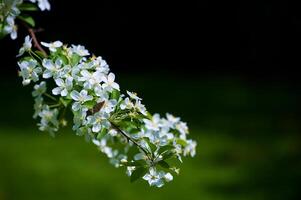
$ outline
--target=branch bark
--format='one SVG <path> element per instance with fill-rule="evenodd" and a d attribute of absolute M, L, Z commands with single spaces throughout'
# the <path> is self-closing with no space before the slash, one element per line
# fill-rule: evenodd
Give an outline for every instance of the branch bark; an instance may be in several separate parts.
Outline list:
<path fill-rule="evenodd" d="M 47 53 L 46 52 L 42 47 L 38 41 L 36 36 L 35 34 L 35 30 L 31 28 L 27 27 L 26 27 L 31 37 L 35 48 L 36 48 L 44 54 L 44 56 L 47 56 Z"/>
<path fill-rule="evenodd" d="M 117 130 L 120 133 L 129 141 L 133 142 L 134 146 L 135 144 L 139 149 L 143 151 L 145 155 L 149 158 L 150 161 L 152 161 L 151 157 L 149 155 L 150 153 L 140 145 L 137 141 L 132 138 L 126 133 L 122 130 L 116 125 L 114 123 L 110 122 L 113 128 Z"/>

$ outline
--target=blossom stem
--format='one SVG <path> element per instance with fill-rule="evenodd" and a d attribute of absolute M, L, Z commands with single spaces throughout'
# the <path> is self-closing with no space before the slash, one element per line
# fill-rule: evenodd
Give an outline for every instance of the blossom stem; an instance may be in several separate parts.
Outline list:
<path fill-rule="evenodd" d="M 33 57 L 37 57 L 42 63 L 42 58 L 35 53 L 35 52 L 30 50 L 30 51 L 27 52 Z"/>
<path fill-rule="evenodd" d="M 47 93 L 44 93 L 45 96 L 55 101 L 57 101 L 57 99 Z"/>
<path fill-rule="evenodd" d="M 151 162 L 152 160 L 152 159 L 149 155 L 150 153 L 144 148 L 135 140 L 132 138 L 126 133 L 117 126 L 117 125 L 110 121 L 111 124 L 113 128 L 117 130 L 120 133 L 129 141 L 133 142 L 133 144 L 134 144 L 141 150 L 142 150 L 149 159 Z"/>
<path fill-rule="evenodd" d="M 61 105 L 59 102 L 58 104 L 54 104 L 49 106 L 49 108 L 54 108 L 62 106 Z"/>

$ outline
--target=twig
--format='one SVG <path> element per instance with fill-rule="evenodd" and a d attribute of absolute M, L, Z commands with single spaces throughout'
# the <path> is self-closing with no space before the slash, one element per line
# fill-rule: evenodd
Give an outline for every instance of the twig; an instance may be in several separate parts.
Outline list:
<path fill-rule="evenodd" d="M 30 28 L 25 22 L 21 21 L 21 24 L 26 28 L 29 33 L 31 37 L 35 48 L 36 48 L 43 53 L 44 56 L 47 56 L 47 54 L 45 50 L 43 49 L 38 40 L 35 33 L 40 32 L 44 31 L 43 30 L 42 28 L 36 29 Z"/>
<path fill-rule="evenodd" d="M 113 127 L 114 128 L 124 136 L 127 140 L 132 142 L 141 150 L 142 150 L 149 159 L 151 162 L 152 160 L 151 156 L 150 158 L 149 156 L 149 152 L 145 149 L 136 141 L 132 138 L 126 133 L 119 128 L 118 126 L 111 122 L 110 122 Z"/>
<path fill-rule="evenodd" d="M 27 29 L 32 38 L 34 44 L 34 48 L 35 47 L 45 55 L 43 56 L 47 56 L 47 53 L 46 52 L 39 43 L 35 34 L 35 30 L 31 28 L 27 27 Z"/>

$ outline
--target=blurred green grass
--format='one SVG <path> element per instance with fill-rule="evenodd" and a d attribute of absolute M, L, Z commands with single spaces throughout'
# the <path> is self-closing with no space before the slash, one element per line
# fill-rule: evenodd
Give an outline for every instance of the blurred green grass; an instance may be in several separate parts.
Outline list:
<path fill-rule="evenodd" d="M 61 130 L 56 138 L 52 138 L 45 133 L 41 133 L 33 126 L 34 122 L 31 118 L 32 112 L 32 100 L 30 96 L 30 89 L 21 87 L 19 80 L 3 80 L 0 89 L 6 93 L 0 100 L 1 105 L 5 105 L 0 116 L 0 200 L 27 199 L 108 199 L 200 199 L 204 200 L 251 199 L 298 199 L 299 194 L 301 145 L 298 101 L 301 95 L 291 86 L 275 83 L 247 84 L 241 80 L 230 77 L 226 78 L 214 77 L 199 79 L 152 75 L 123 75 L 118 75 L 121 87 L 136 92 L 142 97 L 149 110 L 164 113 L 168 111 L 180 116 L 189 123 L 191 135 L 198 142 L 196 158 L 185 159 L 181 169 L 181 174 L 163 188 L 150 188 L 144 180 L 131 184 L 123 170 L 113 168 L 104 156 L 91 144 L 85 142 L 83 138 L 75 136 L 69 129 Z"/>

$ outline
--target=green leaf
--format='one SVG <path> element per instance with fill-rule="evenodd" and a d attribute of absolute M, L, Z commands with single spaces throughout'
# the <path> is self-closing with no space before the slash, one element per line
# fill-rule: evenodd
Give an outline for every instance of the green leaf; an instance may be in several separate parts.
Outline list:
<path fill-rule="evenodd" d="M 79 61 L 81 58 L 79 55 L 75 54 L 73 54 L 71 58 L 71 65 L 73 66 L 77 65 Z"/>
<path fill-rule="evenodd" d="M 97 139 L 100 140 L 104 137 L 107 133 L 108 132 L 106 128 L 103 128 L 99 134 L 97 135 Z"/>
<path fill-rule="evenodd" d="M 167 146 L 160 147 L 159 151 L 158 152 L 159 154 L 163 154 L 161 153 L 174 149 L 174 146 L 170 145 L 165 145 Z"/>
<path fill-rule="evenodd" d="M 91 109 L 95 106 L 96 102 L 92 100 L 90 101 L 88 101 L 83 104 L 89 109 Z"/>
<path fill-rule="evenodd" d="M 35 26 L 35 22 L 33 18 L 31 16 L 27 15 L 21 15 L 17 17 L 19 18 L 19 19 L 25 22 L 31 26 L 34 27 Z"/>
<path fill-rule="evenodd" d="M 67 65 L 69 62 L 67 57 L 63 55 L 60 55 L 60 59 L 61 59 L 64 65 Z"/>
<path fill-rule="evenodd" d="M 149 138 L 144 137 L 144 139 L 147 143 L 150 148 L 151 151 L 154 152 L 156 151 L 157 147 L 151 142 Z"/>
<path fill-rule="evenodd" d="M 154 143 L 148 142 L 148 144 L 150 147 L 153 153 L 154 152 L 158 149 L 157 148 L 156 145 L 152 144 Z"/>
<path fill-rule="evenodd" d="M 138 161 L 124 163 L 125 166 L 130 166 L 143 167 L 145 164 L 145 162 L 141 160 L 136 160 Z"/>
<path fill-rule="evenodd" d="M 174 153 L 170 151 L 169 151 L 163 154 L 163 160 L 169 159 L 170 158 L 174 156 Z"/>
<path fill-rule="evenodd" d="M 179 144 L 183 146 L 186 146 L 187 145 L 186 141 L 181 139 L 177 139 L 177 144 Z"/>
<path fill-rule="evenodd" d="M 45 58 L 45 54 L 41 51 L 38 50 L 34 51 L 34 52 L 40 56 L 40 57 Z"/>
<path fill-rule="evenodd" d="M 164 168 L 169 169 L 170 167 L 170 166 L 166 161 L 162 160 L 158 162 L 159 165 Z"/>
<path fill-rule="evenodd" d="M 127 153 L 128 159 L 130 160 L 134 159 L 134 156 L 138 153 L 140 153 L 139 149 L 135 146 L 134 146 L 132 147 L 131 147 Z"/>
<path fill-rule="evenodd" d="M 133 182 L 144 176 L 147 172 L 147 169 L 142 167 L 137 168 L 135 171 L 132 172 L 130 179 L 131 182 Z"/>
<path fill-rule="evenodd" d="M 120 92 L 118 90 L 114 89 L 111 94 L 111 98 L 117 100 L 118 100 L 120 96 Z"/>
<path fill-rule="evenodd" d="M 35 4 L 29 3 L 23 3 L 17 7 L 22 11 L 37 11 L 38 9 L 38 8 Z"/>

